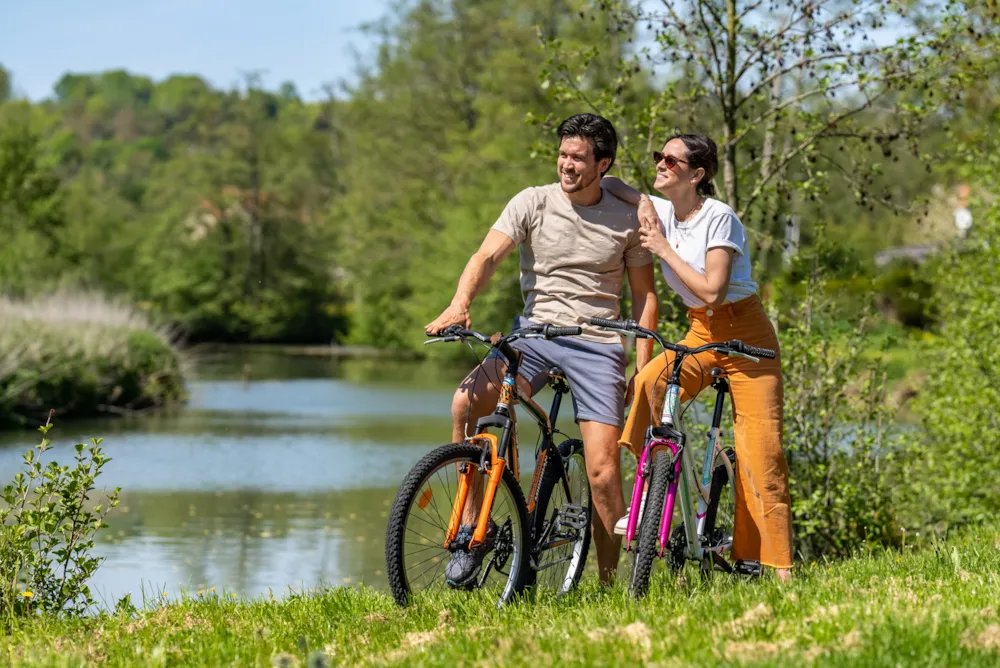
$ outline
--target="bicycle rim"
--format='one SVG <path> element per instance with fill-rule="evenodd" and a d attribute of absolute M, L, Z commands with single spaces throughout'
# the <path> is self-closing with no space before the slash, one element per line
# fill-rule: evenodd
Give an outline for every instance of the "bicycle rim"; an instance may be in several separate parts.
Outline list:
<path fill-rule="evenodd" d="M 488 476 L 477 471 L 481 448 L 470 444 L 456 444 L 440 448 L 420 461 L 408 475 L 396 499 L 390 519 L 386 547 L 387 565 L 396 602 L 407 601 L 413 594 L 452 588 L 445 582 L 444 571 L 452 554 L 444 545 L 449 519 L 458 488 L 460 464 L 468 463 L 484 489 Z M 496 526 L 496 537 L 491 548 L 484 556 L 474 582 L 462 589 L 480 589 L 495 593 L 501 603 L 520 590 L 525 552 L 526 521 L 523 497 L 511 474 L 507 471 L 497 488 L 490 516 Z"/>

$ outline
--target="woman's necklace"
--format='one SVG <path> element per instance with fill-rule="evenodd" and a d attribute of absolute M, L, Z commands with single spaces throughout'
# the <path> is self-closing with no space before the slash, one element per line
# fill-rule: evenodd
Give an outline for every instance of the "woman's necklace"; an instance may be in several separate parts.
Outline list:
<path fill-rule="evenodd" d="M 687 215 L 683 221 L 676 216 L 676 209 L 675 212 L 675 220 L 678 224 L 674 226 L 678 234 L 678 238 L 675 242 L 675 249 L 679 249 L 680 243 L 680 238 L 682 235 L 686 238 L 688 235 L 680 223 L 686 223 L 695 217 L 702 208 L 706 198 L 700 198 L 698 203 Z"/>

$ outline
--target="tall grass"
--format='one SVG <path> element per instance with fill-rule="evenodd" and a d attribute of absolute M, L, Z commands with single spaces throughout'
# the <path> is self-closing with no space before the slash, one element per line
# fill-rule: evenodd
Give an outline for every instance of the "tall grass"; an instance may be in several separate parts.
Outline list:
<path fill-rule="evenodd" d="M 145 315 L 130 306 L 95 293 L 61 292 L 47 296 L 23 300 L 0 297 L 0 423 L 36 422 L 53 409 L 56 415 L 90 415 L 148 408 L 183 399 L 184 366 L 180 354 L 171 343 L 169 332 L 152 324 Z"/>

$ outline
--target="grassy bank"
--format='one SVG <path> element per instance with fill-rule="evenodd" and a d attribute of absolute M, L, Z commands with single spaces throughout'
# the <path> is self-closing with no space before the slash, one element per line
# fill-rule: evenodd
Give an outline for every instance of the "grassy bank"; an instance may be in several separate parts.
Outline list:
<path fill-rule="evenodd" d="M 0 424 L 39 424 L 52 408 L 58 416 L 84 416 L 154 407 L 181 399 L 184 395 L 182 364 L 178 353 L 171 345 L 165 333 L 153 327 L 143 315 L 128 307 L 95 295 L 60 294 L 27 301 L 0 297 Z"/>
<path fill-rule="evenodd" d="M 861 556 L 841 563 L 804 565 L 793 584 L 783 586 L 771 580 L 749 583 L 717 579 L 707 586 L 691 568 L 677 581 L 663 577 L 654 583 L 650 597 L 638 604 L 629 601 L 621 587 L 601 591 L 591 577 L 567 599 L 523 602 L 499 612 L 486 600 L 451 592 L 420 601 L 407 610 L 398 610 L 386 595 L 370 590 L 338 589 L 282 600 L 240 601 L 228 594 L 207 591 L 184 598 L 171 591 L 155 607 L 135 616 L 121 614 L 74 621 L 36 620 L 17 624 L 0 646 L 14 665 L 232 665 L 322 665 L 326 664 L 487 665 L 619 664 L 629 661 L 676 665 L 788 664 L 857 665 L 995 665 L 1000 658 L 1000 536 L 995 529 L 980 529 L 944 543 L 914 551 Z"/>

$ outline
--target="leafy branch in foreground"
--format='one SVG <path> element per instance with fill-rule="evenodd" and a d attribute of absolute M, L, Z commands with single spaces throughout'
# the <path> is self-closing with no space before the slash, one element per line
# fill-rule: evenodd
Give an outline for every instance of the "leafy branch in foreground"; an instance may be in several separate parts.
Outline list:
<path fill-rule="evenodd" d="M 92 439 L 91 445 L 75 444 L 75 466 L 59 465 L 55 460 L 43 465 L 42 457 L 52 447 L 48 435 L 53 425 L 48 421 L 39 430 L 44 436 L 37 449 L 28 449 L 23 458 L 25 467 L 3 490 L 0 512 L 0 621 L 37 612 L 82 614 L 94 602 L 87 582 L 103 560 L 91 555 L 98 530 L 107 527 L 104 519 L 110 510 L 118 505 L 121 488 L 116 488 L 99 503 L 92 505 L 96 479 L 110 460 L 100 447 L 101 439 Z"/>

